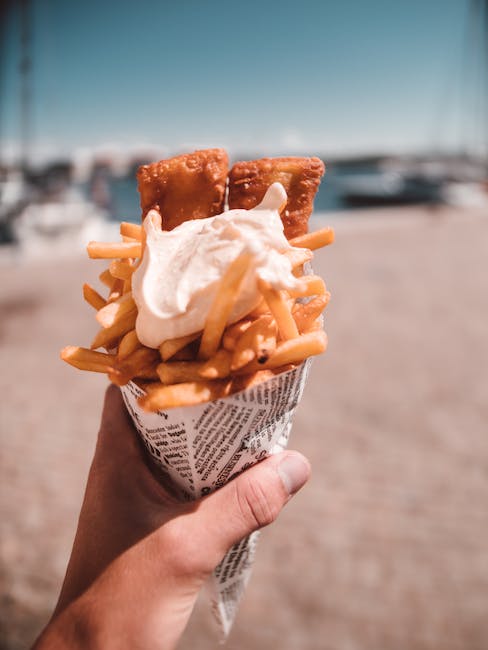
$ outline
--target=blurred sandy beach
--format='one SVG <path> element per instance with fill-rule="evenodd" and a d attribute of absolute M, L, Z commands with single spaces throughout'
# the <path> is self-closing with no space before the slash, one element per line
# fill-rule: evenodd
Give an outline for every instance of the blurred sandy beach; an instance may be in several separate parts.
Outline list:
<path fill-rule="evenodd" d="M 226 647 L 230 649 L 332 650 L 482 650 L 487 645 L 488 559 L 488 437 L 488 345 L 485 326 L 488 321 L 488 218 L 475 210 L 402 208 L 373 211 L 335 221 L 336 244 L 316 254 L 314 269 L 325 278 L 333 297 L 325 317 L 330 350 L 316 361 L 292 432 L 291 445 L 307 454 L 315 470 L 311 483 L 292 501 L 275 525 L 263 532 L 251 581 Z M 12 650 L 28 647 L 47 620 L 54 605 L 68 557 L 96 436 L 105 378 L 73 370 L 58 360 L 59 349 L 67 344 L 88 344 L 94 330 L 93 315 L 81 296 L 82 281 L 95 282 L 100 266 L 77 255 L 71 259 L 29 261 L 2 253 L 0 301 L 2 314 L 0 341 L 2 411 L 0 472 L 4 481 L 0 504 L 1 555 L 0 560 L 0 648 Z M 208 650 L 219 645 L 207 603 L 200 600 L 180 648 Z"/>

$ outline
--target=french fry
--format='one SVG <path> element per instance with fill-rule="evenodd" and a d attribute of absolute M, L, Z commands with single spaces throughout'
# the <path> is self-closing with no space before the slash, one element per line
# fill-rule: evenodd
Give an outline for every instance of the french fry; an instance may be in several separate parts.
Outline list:
<path fill-rule="evenodd" d="M 126 222 L 121 222 L 120 227 L 120 236 L 128 236 L 140 241 L 142 237 L 142 226 L 138 224 L 134 223 Z"/>
<path fill-rule="evenodd" d="M 202 361 L 171 361 L 160 363 L 157 368 L 157 373 L 162 384 L 173 384 L 196 381 L 200 381 L 202 378 L 200 372 L 204 364 Z"/>
<path fill-rule="evenodd" d="M 77 346 L 67 346 L 60 352 L 60 358 L 71 365 L 82 370 L 87 370 L 96 372 L 107 373 L 114 370 L 116 356 L 110 354 L 98 352 Z"/>
<path fill-rule="evenodd" d="M 255 350 L 248 346 L 238 350 L 235 350 L 233 354 L 231 370 L 235 371 L 251 362 L 256 356 Z"/>
<path fill-rule="evenodd" d="M 214 355 L 218 349 L 221 338 L 229 317 L 238 295 L 242 282 L 249 267 L 251 256 L 249 253 L 241 253 L 230 265 L 222 278 L 206 319 L 199 351 L 198 355 L 200 359 L 208 359 Z"/>
<path fill-rule="evenodd" d="M 124 285 L 124 281 L 120 279 L 115 278 L 112 285 L 109 296 L 108 295 L 107 304 L 118 300 L 123 294 Z"/>
<path fill-rule="evenodd" d="M 249 318 L 245 318 L 231 325 L 225 329 L 222 339 L 222 345 L 226 350 L 231 351 L 235 350 L 236 341 L 246 330 L 250 326 L 253 321 Z"/>
<path fill-rule="evenodd" d="M 231 368 L 234 371 L 244 366 L 255 358 L 263 359 L 264 355 L 267 359 L 276 346 L 277 326 L 273 317 L 264 315 L 251 324 L 237 341 L 235 347 L 232 357 Z"/>
<path fill-rule="evenodd" d="M 141 233 L 141 241 L 140 239 L 141 249 L 140 256 L 136 259 L 133 265 L 134 271 L 141 265 L 143 258 L 146 245 L 146 232 L 143 227 Z"/>
<path fill-rule="evenodd" d="M 258 286 L 271 312 L 275 318 L 281 337 L 285 340 L 296 338 L 299 334 L 296 324 L 286 303 L 286 299 L 283 293 L 274 289 L 266 282 L 259 278 Z"/>
<path fill-rule="evenodd" d="M 231 368 L 231 362 L 232 356 L 230 352 L 224 349 L 219 349 L 214 356 L 204 363 L 203 364 L 199 372 L 200 376 L 207 379 L 214 379 L 227 377 L 229 375 Z"/>
<path fill-rule="evenodd" d="M 294 307 L 296 302 L 295 298 L 289 297 L 288 291 L 284 291 L 283 294 L 285 303 L 289 311 L 291 312 Z"/>
<path fill-rule="evenodd" d="M 152 364 L 143 369 L 138 373 L 137 377 L 144 380 L 156 381 L 157 383 L 159 380 L 159 376 L 157 372 L 157 368 L 159 361 Z M 130 380 L 135 379 L 134 377 Z"/>
<path fill-rule="evenodd" d="M 272 368 L 271 371 L 275 376 L 284 372 L 287 372 L 294 369 L 295 368 L 299 365 L 301 364 L 297 363 L 289 363 L 282 366 L 279 366 L 275 368 Z"/>
<path fill-rule="evenodd" d="M 276 368 L 290 363 L 294 364 L 301 363 L 305 358 L 319 354 L 325 351 L 327 346 L 327 337 L 324 331 L 316 331 L 304 334 L 295 339 L 284 341 L 278 345 L 276 349 L 264 366 L 265 369 L 271 368 Z"/>
<path fill-rule="evenodd" d="M 96 319 L 101 326 L 105 328 L 111 327 L 126 314 L 137 309 L 131 293 L 130 291 L 112 302 L 110 302 L 97 312 Z"/>
<path fill-rule="evenodd" d="M 130 280 L 135 269 L 135 268 L 130 259 L 126 260 L 114 260 L 110 263 L 109 270 L 111 275 L 116 278 L 124 280 Z"/>
<path fill-rule="evenodd" d="M 206 381 L 197 381 L 171 385 L 155 384 L 148 385 L 146 389 L 148 393 L 138 399 L 139 405 L 145 410 L 149 412 L 154 412 L 180 406 L 194 405 L 221 398 L 229 394 L 231 386 L 231 382 L 226 380 L 208 380 Z"/>
<path fill-rule="evenodd" d="M 163 342 L 159 348 L 161 357 L 163 361 L 167 361 L 173 357 L 176 353 L 184 348 L 189 344 L 193 342 L 198 339 L 201 333 L 196 333 L 180 337 L 173 339 L 169 339 Z"/>
<path fill-rule="evenodd" d="M 139 384 L 139 380 L 143 380 L 145 382 L 154 382 L 160 380 L 156 371 L 157 363 L 142 369 L 139 371 L 137 377 L 133 376 L 123 375 L 117 369 L 113 372 L 108 373 L 110 381 L 118 386 L 122 386 L 126 385 L 130 381 L 137 381 Z"/>
<path fill-rule="evenodd" d="M 326 292 L 326 287 L 322 278 L 315 275 L 309 275 L 300 279 L 300 286 L 296 289 L 288 289 L 287 291 L 290 296 L 294 298 L 303 297 L 314 295 L 324 295 Z"/>
<path fill-rule="evenodd" d="M 137 337 L 136 330 L 132 329 L 123 336 L 119 344 L 118 349 L 117 356 L 119 360 L 123 359 L 128 356 L 137 349 L 143 346 L 142 345 Z"/>
<path fill-rule="evenodd" d="M 120 385 L 124 385 L 134 377 L 145 376 L 147 375 L 148 370 L 155 370 L 156 366 L 159 361 L 159 354 L 158 350 L 145 347 L 140 347 L 125 358 L 117 362 L 116 368 L 119 373 L 119 377 Z"/>
<path fill-rule="evenodd" d="M 108 328 L 102 328 L 95 337 L 91 345 L 91 349 L 96 349 L 104 346 L 107 349 L 111 349 L 121 337 L 134 328 L 137 315 L 137 311 L 133 310 L 125 315 L 112 326 Z"/>
<path fill-rule="evenodd" d="M 257 337 L 254 343 L 256 346 L 255 352 L 257 356 L 255 357 L 259 364 L 264 364 L 274 352 L 276 348 L 277 342 L 277 329 L 271 329 L 267 334 L 265 333 Z"/>
<path fill-rule="evenodd" d="M 231 394 L 250 388 L 271 378 L 275 375 L 272 370 L 259 370 L 254 372 L 246 374 L 232 376 L 232 381 L 230 390 Z"/>
<path fill-rule="evenodd" d="M 307 332 L 294 339 L 283 341 L 277 345 L 276 349 L 265 364 L 261 364 L 255 359 L 245 366 L 234 372 L 237 375 L 246 375 L 261 370 L 272 370 L 278 372 L 279 368 L 284 367 L 283 371 L 288 369 L 289 364 L 298 365 L 304 361 L 307 357 L 320 354 L 326 350 L 327 344 L 327 338 L 325 333 L 320 327 L 320 330 Z"/>
<path fill-rule="evenodd" d="M 121 379 L 120 373 L 116 369 L 112 369 L 111 371 L 107 373 L 109 379 L 111 383 L 116 385 L 120 387 L 126 384 L 127 383 L 122 377 Z"/>
<path fill-rule="evenodd" d="M 252 387 L 265 381 L 277 375 L 295 368 L 298 364 L 286 364 L 286 365 L 271 369 L 260 370 L 256 370 L 252 372 L 247 371 L 247 374 L 234 374 L 231 378 L 232 382 L 230 390 L 231 394 Z"/>
<path fill-rule="evenodd" d="M 321 331 L 323 330 L 323 324 L 320 319 L 318 319 L 314 321 L 305 329 L 304 329 L 303 333 L 307 333 Z"/>
<path fill-rule="evenodd" d="M 270 310 L 264 298 L 262 298 L 258 305 L 247 315 L 247 317 L 253 320 L 265 314 L 268 314 Z"/>
<path fill-rule="evenodd" d="M 314 250 L 328 245 L 333 243 L 335 237 L 333 228 L 327 227 L 322 229 L 301 235 L 290 239 L 289 242 L 293 247 L 306 248 L 310 250 Z"/>
<path fill-rule="evenodd" d="M 289 259 L 293 270 L 300 268 L 304 264 L 309 261 L 313 258 L 313 253 L 306 248 L 297 248 L 284 251 L 283 254 L 285 256 Z"/>
<path fill-rule="evenodd" d="M 89 284 L 85 283 L 83 286 L 83 296 L 86 302 L 87 302 L 98 311 L 106 305 L 107 301 Z"/>
<path fill-rule="evenodd" d="M 195 350 L 193 345 L 189 344 L 174 354 L 171 358 L 172 361 L 193 361 L 195 358 Z"/>
<path fill-rule="evenodd" d="M 325 294 L 314 298 L 307 303 L 301 303 L 296 306 L 292 313 L 294 319 L 300 332 L 306 331 L 317 319 L 328 304 L 330 297 L 330 293 L 326 292 Z"/>
<path fill-rule="evenodd" d="M 111 274 L 108 268 L 99 275 L 99 280 L 106 286 L 110 289 L 112 288 L 114 282 L 114 278 Z"/>
<path fill-rule="evenodd" d="M 87 246 L 87 251 L 90 258 L 95 259 L 136 258 L 141 256 L 141 242 L 120 242 L 108 243 L 91 241 Z"/>

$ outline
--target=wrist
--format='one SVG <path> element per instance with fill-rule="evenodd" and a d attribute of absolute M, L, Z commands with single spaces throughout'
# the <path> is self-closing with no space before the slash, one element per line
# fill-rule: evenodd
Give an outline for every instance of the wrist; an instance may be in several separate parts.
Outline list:
<path fill-rule="evenodd" d="M 53 617 L 33 647 L 33 650 L 51 650 L 54 648 L 61 650 L 65 649 L 74 650 L 81 650 L 87 648 L 93 650 L 97 650 L 102 647 L 97 640 L 99 636 L 96 630 L 96 622 L 95 617 L 90 615 L 81 599 L 74 602 L 67 607 L 59 614 Z"/>

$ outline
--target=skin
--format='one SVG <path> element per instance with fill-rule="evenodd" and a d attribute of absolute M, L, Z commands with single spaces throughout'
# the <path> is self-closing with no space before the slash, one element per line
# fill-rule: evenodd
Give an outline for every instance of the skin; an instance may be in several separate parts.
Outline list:
<path fill-rule="evenodd" d="M 242 474 L 212 495 L 190 504 L 177 501 L 150 470 L 145 454 L 125 408 L 118 388 L 111 386 L 107 391 L 95 454 L 90 470 L 73 548 L 58 603 L 50 622 L 34 646 L 35 650 L 65 648 L 167 650 L 175 647 L 187 623 L 200 588 L 230 547 L 249 533 L 273 522 L 291 497 L 310 477 L 310 464 L 300 453 L 289 451 L 270 457 Z"/>

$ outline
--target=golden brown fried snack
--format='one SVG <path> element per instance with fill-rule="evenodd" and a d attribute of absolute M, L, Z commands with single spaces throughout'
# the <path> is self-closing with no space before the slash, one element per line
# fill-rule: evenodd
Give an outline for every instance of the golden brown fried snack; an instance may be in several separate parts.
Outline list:
<path fill-rule="evenodd" d="M 228 156 L 224 149 L 205 149 L 178 156 L 140 167 L 137 174 L 139 194 L 141 198 L 142 218 L 144 218 L 149 210 L 154 208 L 158 210 L 162 217 L 162 226 L 164 230 L 170 230 L 185 221 L 213 216 L 223 211 L 228 167 Z"/>
<path fill-rule="evenodd" d="M 285 235 L 289 239 L 308 232 L 308 221 L 313 209 L 313 200 L 325 170 L 325 164 L 318 158 L 284 157 L 282 158 L 267 158 L 251 161 L 237 162 L 232 168 L 229 175 L 229 209 L 237 208 L 250 209 L 255 207 L 262 199 L 269 186 L 275 182 L 280 182 L 284 187 L 289 197 L 281 216 L 284 225 Z"/>

